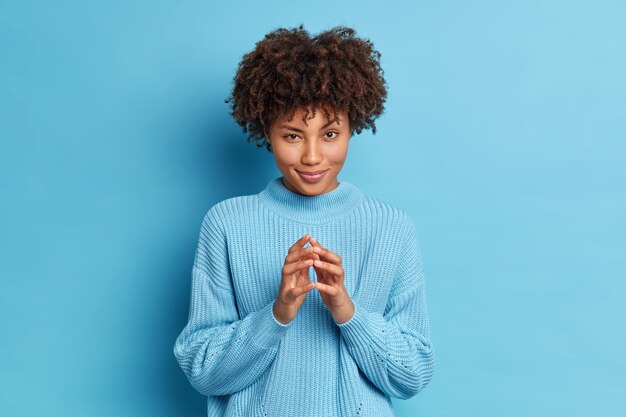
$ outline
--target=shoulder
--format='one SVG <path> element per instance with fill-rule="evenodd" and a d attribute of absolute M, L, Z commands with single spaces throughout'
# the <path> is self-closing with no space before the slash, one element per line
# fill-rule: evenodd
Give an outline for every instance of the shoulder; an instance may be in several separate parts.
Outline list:
<path fill-rule="evenodd" d="M 415 223 L 408 211 L 394 204 L 388 202 L 376 197 L 364 194 L 363 203 L 363 209 L 367 215 L 371 217 L 374 222 L 381 223 L 395 230 L 396 232 L 401 233 L 407 229 L 415 229 Z"/>
<path fill-rule="evenodd" d="M 219 201 L 208 208 L 204 215 L 202 222 L 203 227 L 209 225 L 213 225 L 223 229 L 231 224 L 236 224 L 248 217 L 258 209 L 258 201 L 256 193 L 249 195 L 245 195 L 232 197 Z"/>

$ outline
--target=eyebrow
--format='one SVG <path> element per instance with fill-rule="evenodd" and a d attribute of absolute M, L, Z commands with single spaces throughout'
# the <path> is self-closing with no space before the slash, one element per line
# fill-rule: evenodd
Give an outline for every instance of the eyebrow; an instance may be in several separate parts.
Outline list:
<path fill-rule="evenodd" d="M 284 124 L 279 127 L 284 128 L 304 133 L 302 132 L 305 132 L 301 129 L 287 125 Z M 333 123 L 337 123 L 340 121 L 337 118 L 332 120 L 323 126 L 322 126 L 320 130 L 321 130 L 333 124 Z"/>

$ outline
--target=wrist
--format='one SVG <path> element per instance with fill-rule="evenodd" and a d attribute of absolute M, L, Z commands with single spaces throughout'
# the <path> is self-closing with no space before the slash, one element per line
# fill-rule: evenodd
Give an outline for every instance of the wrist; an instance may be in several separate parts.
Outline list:
<path fill-rule="evenodd" d="M 342 324 L 348 322 L 354 315 L 355 309 L 354 302 L 353 304 L 351 300 L 349 304 L 346 308 L 339 310 L 336 315 L 335 313 L 333 316 L 334 321 L 338 324 Z"/>
<path fill-rule="evenodd" d="M 291 320 L 284 317 L 277 311 L 280 309 L 277 309 L 277 302 L 274 302 L 272 310 L 274 317 L 276 320 L 283 324 L 287 324 L 292 321 Z"/>

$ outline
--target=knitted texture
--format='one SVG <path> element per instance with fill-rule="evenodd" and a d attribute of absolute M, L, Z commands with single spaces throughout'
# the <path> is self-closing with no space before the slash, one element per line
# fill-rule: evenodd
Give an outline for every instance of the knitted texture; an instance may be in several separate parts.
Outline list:
<path fill-rule="evenodd" d="M 404 211 L 365 194 L 352 184 L 341 180 L 335 190 L 316 196 L 305 196 L 286 189 L 280 177 L 271 181 L 260 193 L 226 199 L 212 206 L 203 218 L 193 265 L 188 322 L 175 341 L 173 353 L 193 388 L 207 397 L 207 416 L 311 417 L 356 416 L 395 416 L 390 397 L 406 399 L 416 395 L 431 379 L 434 367 L 434 354 L 430 333 L 421 250 L 413 221 Z M 355 306 L 354 316 L 345 323 L 336 323 L 315 288 L 309 292 L 295 319 L 286 325 L 276 320 L 272 309 L 281 280 L 281 272 L 288 248 L 307 232 L 323 246 L 341 256 L 344 270 L 344 285 Z M 309 267 L 309 279 L 316 281 L 315 269 Z"/>

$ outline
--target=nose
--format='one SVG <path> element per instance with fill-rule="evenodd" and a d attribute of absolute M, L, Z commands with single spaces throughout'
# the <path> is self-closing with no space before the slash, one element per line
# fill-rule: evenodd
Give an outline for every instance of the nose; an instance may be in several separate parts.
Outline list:
<path fill-rule="evenodd" d="M 302 154 L 301 161 L 304 165 L 316 165 L 320 163 L 323 159 L 321 145 L 315 140 L 305 141 L 305 146 Z"/>

